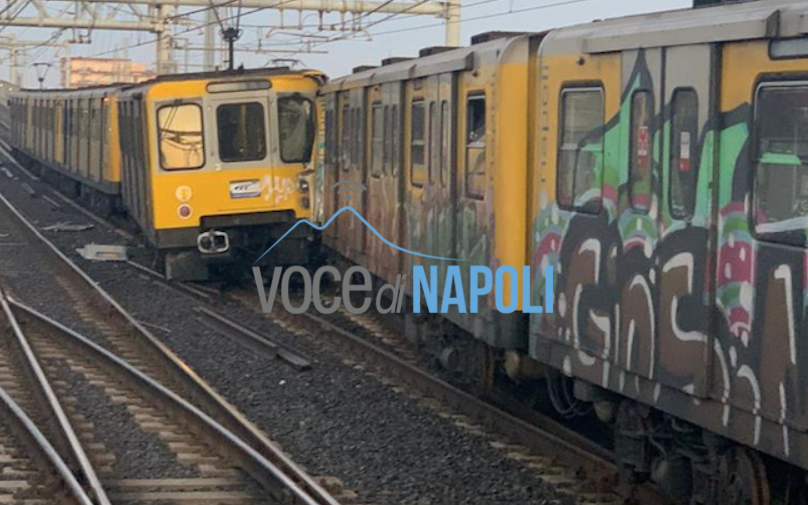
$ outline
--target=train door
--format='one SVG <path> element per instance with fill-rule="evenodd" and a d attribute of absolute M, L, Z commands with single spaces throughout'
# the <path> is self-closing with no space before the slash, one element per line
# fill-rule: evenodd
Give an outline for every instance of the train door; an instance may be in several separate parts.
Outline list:
<path fill-rule="evenodd" d="M 662 138 L 664 101 L 663 90 L 663 60 L 661 47 L 651 49 L 627 51 L 622 53 L 622 70 L 623 102 L 620 114 L 621 149 L 620 166 L 624 167 L 627 182 L 626 197 L 618 199 L 623 250 L 617 265 L 620 294 L 619 335 L 612 358 L 619 369 L 647 378 L 653 377 L 657 331 L 653 285 L 655 276 L 654 255 L 658 243 L 659 231 L 658 217 L 661 176 L 661 160 L 653 149 Z"/>
<path fill-rule="evenodd" d="M 394 243 L 399 243 L 400 226 L 399 163 L 397 159 L 397 139 L 400 129 L 398 125 L 400 94 L 400 84 L 396 82 L 376 86 L 368 90 L 368 102 L 370 106 L 368 117 L 368 134 L 369 142 L 367 154 L 369 173 L 368 181 L 367 220 L 384 238 Z M 372 272 L 382 278 L 392 282 L 401 271 L 400 252 L 386 244 L 373 233 L 366 233 L 367 266 Z"/>
<path fill-rule="evenodd" d="M 357 140 L 354 134 L 354 118 L 352 106 L 348 92 L 339 92 L 337 96 L 336 105 L 338 121 L 338 158 L 335 164 L 338 170 L 334 183 L 329 189 L 333 187 L 332 194 L 334 201 L 335 213 L 350 203 L 354 193 L 350 191 L 341 192 L 345 189 L 341 183 L 348 180 L 351 169 L 352 157 L 354 150 L 354 144 Z M 348 231 L 352 217 L 343 212 L 339 215 L 331 226 L 334 230 L 337 251 L 347 257 L 351 257 L 349 248 L 350 242 Z M 344 186 L 350 186 L 355 190 L 355 186 L 349 183 Z M 349 195 L 351 198 L 344 198 Z"/>
<path fill-rule="evenodd" d="M 269 188 L 261 202 L 262 208 L 268 209 L 284 203 L 284 199 L 288 197 L 287 188 L 275 183 L 280 171 L 276 164 L 282 163 L 283 154 L 280 150 L 279 118 L 276 110 L 277 96 L 271 91 L 268 98 L 264 93 L 248 97 L 231 94 L 210 101 L 206 112 L 200 116 L 198 105 L 188 101 L 176 108 L 173 116 L 166 114 L 164 121 L 172 123 L 174 128 L 185 129 L 183 143 L 193 150 L 198 149 L 201 141 L 203 148 L 208 142 L 208 138 L 215 139 L 217 158 L 215 168 L 239 173 L 231 175 L 227 196 L 234 201 L 245 197 L 238 184 L 246 178 L 250 180 L 259 180 L 261 185 Z M 211 160 L 204 159 L 207 155 L 202 153 L 201 159 L 183 160 L 184 166 L 211 166 Z"/>
<path fill-rule="evenodd" d="M 408 82 L 406 96 L 407 120 L 405 124 L 406 174 L 404 209 L 405 248 L 420 253 L 429 254 L 430 238 L 425 234 L 429 209 L 428 194 L 430 187 L 430 171 L 428 154 L 429 110 L 431 103 L 434 109 L 434 102 L 437 92 L 437 81 L 433 78 L 418 78 Z M 411 272 L 414 265 L 429 265 L 425 259 L 414 255 L 406 255 L 403 260 L 404 272 Z"/>
<path fill-rule="evenodd" d="M 364 148 L 365 144 L 364 127 L 364 88 L 357 88 L 341 94 L 341 106 L 340 177 L 334 190 L 337 208 L 351 207 L 355 212 L 364 217 L 367 194 L 367 181 L 364 163 Z M 343 254 L 357 263 L 364 264 L 364 248 L 366 227 L 353 212 L 343 212 L 337 219 L 338 241 L 339 249 Z"/>
<path fill-rule="evenodd" d="M 808 237 L 808 141 L 808 87 L 805 38 L 728 44 L 724 49 L 721 110 L 724 115 L 721 134 L 721 177 L 718 183 L 718 246 L 716 250 L 716 304 L 720 311 L 715 347 L 717 371 L 714 375 L 714 394 L 726 402 L 755 415 L 755 430 L 749 429 L 755 443 L 761 441 L 760 418 L 783 424 L 782 436 L 763 437 L 762 441 L 793 457 L 797 444 L 789 439 L 789 427 L 803 431 L 808 424 L 805 390 L 808 379 L 806 332 L 808 325 Z"/>
<path fill-rule="evenodd" d="M 80 172 L 82 176 L 89 179 L 90 169 L 92 157 L 91 146 L 91 100 L 82 98 L 79 98 L 81 114 L 81 129 L 82 135 L 80 140 L 81 146 L 81 157 Z"/>
<path fill-rule="evenodd" d="M 455 257 L 465 260 L 468 265 L 491 265 L 492 241 L 491 224 L 493 220 L 493 187 L 490 166 L 493 155 L 491 142 L 492 134 L 494 97 L 488 84 L 495 79 L 493 66 L 478 71 L 462 73 L 458 85 L 455 135 L 457 146 L 455 151 L 457 171 L 454 181 L 455 200 L 453 221 Z M 461 268 L 463 286 L 471 286 L 470 268 Z M 475 318 L 482 322 L 487 316 L 470 314 L 455 317 Z"/>
<path fill-rule="evenodd" d="M 713 86 L 717 62 L 714 47 L 710 45 L 693 45 L 666 48 L 664 60 L 665 127 L 663 133 L 662 174 L 659 216 L 660 240 L 656 248 L 657 308 L 657 340 L 655 352 L 657 359 L 653 375 L 659 382 L 698 396 L 706 395 L 710 374 L 711 339 L 709 335 L 712 313 L 711 270 L 715 264 L 710 260 L 712 217 L 713 141 L 708 131 L 715 116 L 715 92 Z"/>
<path fill-rule="evenodd" d="M 79 172 L 80 168 L 81 150 L 81 138 L 82 134 L 81 121 L 81 104 L 78 98 L 72 98 L 71 114 L 72 130 L 71 140 L 72 146 L 70 163 L 68 169 L 72 172 Z"/>
<path fill-rule="evenodd" d="M 323 196 L 322 206 L 323 210 L 323 224 L 327 223 L 335 214 L 339 208 L 336 190 L 329 189 L 340 180 L 339 151 L 339 129 L 340 121 L 338 93 L 330 93 L 324 96 L 325 112 L 325 125 L 326 131 L 325 152 L 323 158 L 324 164 L 323 187 L 317 189 Z M 331 248 L 336 248 L 337 227 L 335 223 L 323 229 L 324 242 Z"/>
<path fill-rule="evenodd" d="M 94 181 L 100 182 L 102 178 L 101 175 L 103 163 L 102 148 L 102 142 L 101 137 L 103 133 L 104 122 L 101 110 L 102 103 L 100 98 L 89 98 L 90 108 L 90 145 L 91 159 L 89 169 L 90 178 Z"/>
<path fill-rule="evenodd" d="M 430 89 L 428 115 L 429 173 L 429 184 L 425 206 L 428 210 L 424 224 L 426 228 L 427 243 L 425 252 L 430 255 L 450 258 L 455 257 L 455 216 L 455 173 L 452 169 L 452 139 L 455 98 L 455 75 L 451 72 L 430 77 Z M 447 271 L 452 262 L 441 260 L 430 260 L 430 264 L 438 267 L 438 286 L 443 286 Z"/>
<path fill-rule="evenodd" d="M 367 155 L 367 148 L 370 142 L 369 120 L 370 108 L 367 94 L 369 89 L 361 87 L 350 91 L 352 103 L 356 104 L 354 111 L 355 119 L 356 137 L 354 141 L 354 160 L 347 175 L 349 180 L 357 182 L 367 188 L 369 183 L 369 161 Z M 353 258 L 358 264 L 367 265 L 367 253 L 365 246 L 367 241 L 368 227 L 353 215 L 350 219 L 350 232 L 351 242 L 350 247 Z M 357 195 L 355 192 L 348 203 L 362 216 L 367 220 L 369 216 L 367 211 L 368 205 L 368 191 L 360 191 Z M 343 193 L 343 197 L 347 194 Z"/>

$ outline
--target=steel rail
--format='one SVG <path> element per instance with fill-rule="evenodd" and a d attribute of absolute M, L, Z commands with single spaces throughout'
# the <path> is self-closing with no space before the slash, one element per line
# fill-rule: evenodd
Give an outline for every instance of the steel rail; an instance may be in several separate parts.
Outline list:
<path fill-rule="evenodd" d="M 56 421 L 56 428 L 70 459 L 75 461 L 78 466 L 77 470 L 88 485 L 90 495 L 94 497 L 94 502 L 98 505 L 112 505 L 91 462 L 39 362 L 9 305 L 9 299 L 0 285 L 0 305 L 10 325 L 17 344 L 24 357 L 24 366 L 28 374 L 38 387 L 38 391 L 43 396 L 40 400 L 41 405 Z"/>
<path fill-rule="evenodd" d="M 261 457 L 270 462 L 291 480 L 292 487 L 286 488 L 299 503 L 315 503 L 321 505 L 339 505 L 338 501 L 264 435 L 259 429 L 201 378 L 170 349 L 141 324 L 112 297 L 50 241 L 0 193 L 0 202 L 24 228 L 40 242 L 56 263 L 64 268 L 66 274 L 91 289 L 113 314 L 117 314 L 132 331 L 133 337 L 157 356 L 183 387 L 188 389 L 189 400 L 199 405 L 200 409 L 257 452 Z M 283 487 L 286 487 L 286 479 L 280 479 L 284 483 Z"/>
<path fill-rule="evenodd" d="M 356 356 L 382 371 L 384 375 L 398 379 L 422 393 L 438 399 L 462 414 L 534 451 L 538 454 L 551 456 L 563 466 L 572 469 L 583 470 L 588 481 L 593 482 L 600 491 L 607 490 L 615 493 L 631 502 L 663 504 L 668 502 L 654 485 L 631 485 L 621 478 L 612 453 L 597 443 L 565 427 L 551 418 L 538 414 L 530 416 L 528 422 L 452 385 L 395 355 L 379 346 L 353 334 L 314 314 L 303 312 L 302 316 L 330 336 L 337 337 L 328 340 L 348 351 L 351 356 Z"/>
<path fill-rule="evenodd" d="M 145 374 L 121 358 L 72 329 L 13 298 L 8 298 L 9 305 L 54 329 L 71 343 L 78 344 L 87 355 L 91 355 L 98 361 L 113 368 L 155 395 L 163 402 L 178 411 L 186 418 L 200 421 L 208 431 L 212 438 L 225 445 L 217 448 L 227 447 L 237 454 L 243 467 L 264 486 L 275 492 L 275 498 L 284 503 L 286 490 L 293 490 L 298 502 L 307 505 L 318 505 L 318 501 L 308 495 L 298 488 L 297 484 L 276 466 L 204 412 L 163 385 Z"/>
<path fill-rule="evenodd" d="M 1 386 L 0 388 L 0 407 L 6 411 L 5 419 L 16 425 L 19 432 L 23 433 L 30 442 L 33 449 L 40 453 L 40 457 L 50 465 L 64 484 L 67 490 L 77 503 L 81 505 L 96 505 L 86 493 L 75 476 L 50 442 L 23 410 Z"/>
<path fill-rule="evenodd" d="M 230 338 L 244 346 L 250 348 L 259 353 L 271 354 L 283 360 L 299 371 L 309 370 L 311 366 L 311 361 L 300 354 L 279 342 L 263 336 L 251 329 L 230 319 L 207 307 L 199 306 L 194 310 L 199 314 L 205 317 Z"/>
<path fill-rule="evenodd" d="M 237 322 L 215 310 L 210 302 L 218 294 L 210 293 L 199 287 L 171 281 L 159 272 L 133 261 L 127 260 L 129 265 L 148 276 L 152 280 L 169 289 L 173 290 L 194 300 L 201 305 L 194 309 L 199 317 L 203 317 L 214 323 L 214 328 L 227 337 L 239 344 L 261 354 L 280 359 L 299 371 L 304 371 L 311 368 L 311 361 L 299 351 L 274 339 L 259 334 L 251 328 Z"/>

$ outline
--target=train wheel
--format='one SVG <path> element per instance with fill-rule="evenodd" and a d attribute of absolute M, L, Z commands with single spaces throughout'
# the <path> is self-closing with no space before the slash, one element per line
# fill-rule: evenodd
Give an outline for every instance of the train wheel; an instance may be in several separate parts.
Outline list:
<path fill-rule="evenodd" d="M 770 505 L 770 491 L 768 478 L 765 466 L 759 455 L 753 451 L 745 448 L 737 447 L 723 453 L 720 457 L 718 472 L 717 505 Z"/>

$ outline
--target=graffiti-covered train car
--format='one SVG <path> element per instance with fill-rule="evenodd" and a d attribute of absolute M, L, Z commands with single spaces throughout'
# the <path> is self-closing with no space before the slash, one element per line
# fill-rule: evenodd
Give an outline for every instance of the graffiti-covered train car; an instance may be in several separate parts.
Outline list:
<path fill-rule="evenodd" d="M 412 315 L 416 335 L 446 364 L 470 363 L 489 385 L 496 374 L 547 391 L 554 408 L 568 416 L 591 411 L 614 427 L 617 462 L 634 479 L 653 479 L 683 503 L 805 503 L 808 456 L 808 146 L 808 4 L 796 1 L 764 1 L 616 19 L 535 34 L 501 34 L 498 39 L 365 70 L 331 82 L 322 92 L 326 108 L 325 219 L 340 214 L 325 240 L 332 248 L 388 281 L 419 266 L 436 266 L 443 277 L 451 266 L 459 266 L 467 287 L 472 266 L 515 266 L 514 288 L 500 291 L 520 295 L 515 310 L 506 315 L 492 293 L 481 298 L 474 314 L 471 291 L 438 290 L 438 299 L 452 299 L 443 315 Z M 553 312 L 526 309 L 546 303 L 546 267 L 552 267 Z M 348 180 L 367 188 L 347 203 L 339 188 Z M 355 218 L 362 214 L 385 241 Z M 339 211 L 348 204 L 355 216 Z"/>

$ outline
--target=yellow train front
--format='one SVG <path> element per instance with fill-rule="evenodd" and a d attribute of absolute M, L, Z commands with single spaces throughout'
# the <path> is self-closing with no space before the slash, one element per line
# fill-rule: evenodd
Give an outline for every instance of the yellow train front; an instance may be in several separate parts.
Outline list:
<path fill-rule="evenodd" d="M 250 263 L 300 219 L 309 218 L 312 199 L 310 184 L 313 171 L 316 130 L 316 92 L 325 77 L 317 72 L 276 68 L 222 73 L 168 75 L 137 85 L 104 89 L 106 102 L 117 102 L 117 121 L 109 121 L 109 114 L 79 114 L 77 142 L 63 141 L 61 145 L 80 154 L 85 143 L 89 154 L 100 137 L 90 132 L 105 132 L 117 147 L 107 156 L 89 156 L 89 163 L 113 164 L 110 170 L 91 167 L 80 172 L 62 162 L 51 164 L 81 184 L 118 197 L 121 206 L 142 231 L 148 242 L 164 256 L 166 274 L 172 279 L 205 280 L 216 265 Z M 288 237 L 272 257 L 274 262 L 299 261 L 307 252 L 307 227 L 299 227 L 300 234 Z M 93 95 L 92 91 L 47 92 L 48 100 L 40 99 L 40 93 L 30 91 L 20 94 L 34 111 L 53 102 L 53 118 L 61 116 L 62 101 L 49 98 L 69 98 L 75 95 Z M 32 121 L 32 127 L 62 128 L 55 135 L 67 139 L 71 132 L 59 123 L 70 124 L 75 114 L 64 121 Z M 81 174 L 100 174 L 101 182 Z M 31 144 L 22 146 L 30 157 Z"/>

